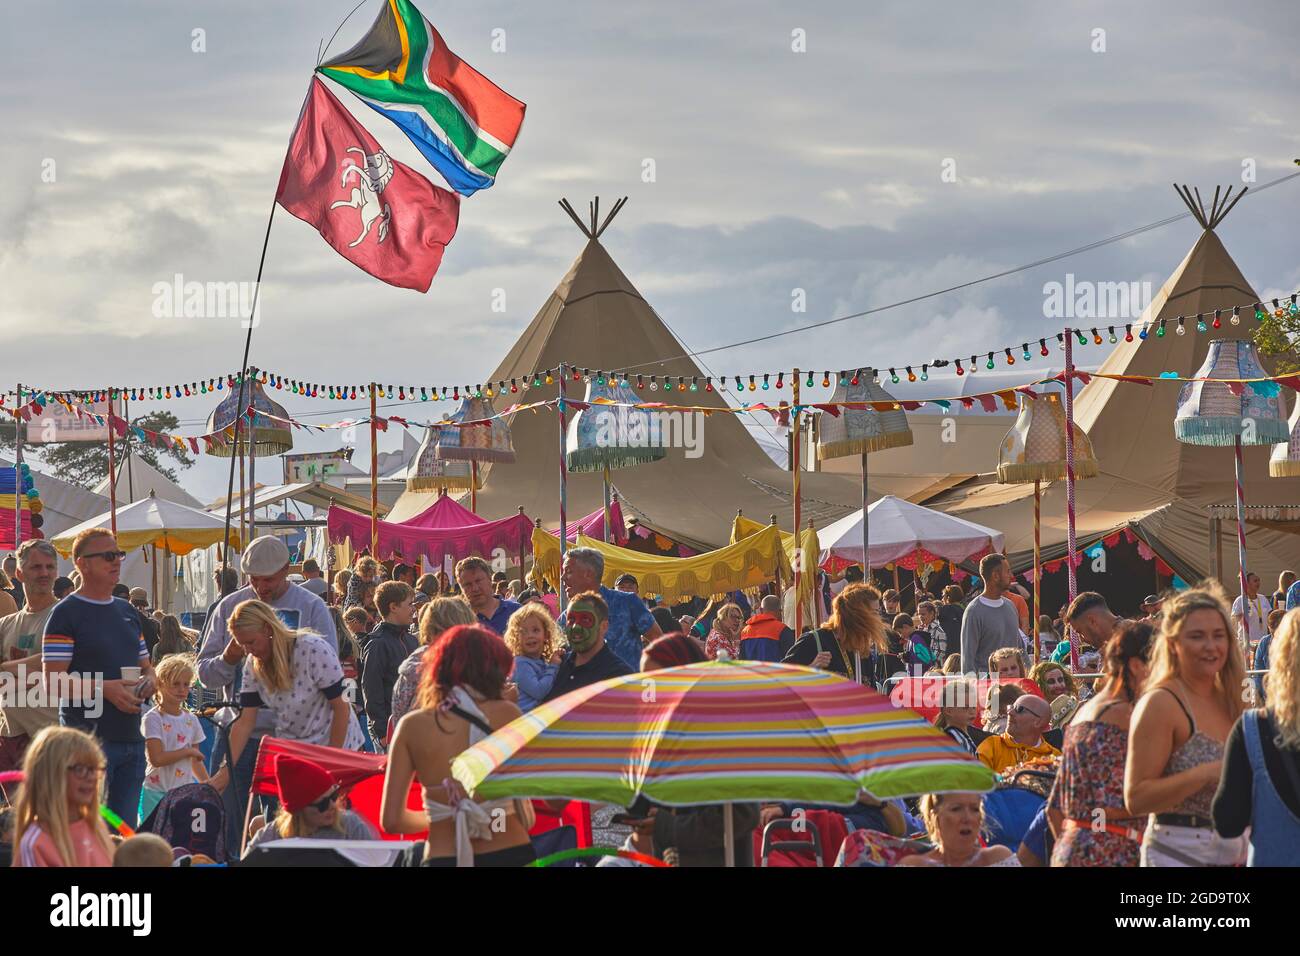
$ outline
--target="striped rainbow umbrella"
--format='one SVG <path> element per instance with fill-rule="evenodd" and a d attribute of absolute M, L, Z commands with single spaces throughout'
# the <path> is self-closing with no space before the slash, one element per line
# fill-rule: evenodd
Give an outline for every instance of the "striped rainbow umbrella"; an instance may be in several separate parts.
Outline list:
<path fill-rule="evenodd" d="M 639 794 L 661 804 L 678 806 L 739 801 L 791 801 L 851 805 L 863 790 L 881 799 L 931 792 L 986 791 L 993 787 L 993 773 L 913 711 L 898 708 L 876 691 L 825 671 L 766 662 L 720 660 L 610 679 L 541 705 L 454 758 L 453 775 L 479 800 L 512 797 L 559 797 L 630 805 Z"/>

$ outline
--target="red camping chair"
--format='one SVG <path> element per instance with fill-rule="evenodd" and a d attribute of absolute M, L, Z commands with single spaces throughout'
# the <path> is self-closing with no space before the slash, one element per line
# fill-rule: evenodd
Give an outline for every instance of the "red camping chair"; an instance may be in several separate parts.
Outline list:
<path fill-rule="evenodd" d="M 825 867 L 835 860 L 849 831 L 845 816 L 826 810 L 806 810 L 803 822 L 804 828 L 801 833 L 794 830 L 795 818 L 784 818 L 773 821 L 761 830 L 757 828 L 753 831 L 754 859 L 759 867 Z"/>

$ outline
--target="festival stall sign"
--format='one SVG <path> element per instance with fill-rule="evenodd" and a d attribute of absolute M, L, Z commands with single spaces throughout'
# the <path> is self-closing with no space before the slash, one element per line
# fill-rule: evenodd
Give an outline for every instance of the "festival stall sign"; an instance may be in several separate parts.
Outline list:
<path fill-rule="evenodd" d="M 151 492 L 148 498 L 120 506 L 116 512 L 116 538 L 119 549 L 129 551 L 148 545 L 164 548 L 181 557 L 196 548 L 203 548 L 226 541 L 233 548 L 240 549 L 240 540 L 237 530 L 233 529 L 226 537 L 224 520 L 208 513 L 157 497 Z M 75 526 L 50 540 L 57 551 L 66 558 L 70 557 L 76 536 L 83 530 L 109 527 L 110 517 L 106 512 Z"/>
<path fill-rule="evenodd" d="M 382 560 L 397 556 L 406 561 L 413 561 L 422 556 L 434 567 L 441 567 L 449 557 L 453 562 L 474 554 L 490 558 L 499 552 L 512 559 L 526 555 L 533 536 L 534 522 L 522 513 L 499 520 L 466 523 L 449 510 L 434 516 L 427 511 L 416 517 L 426 522 L 424 526 L 378 521 L 378 547 L 375 556 Z M 336 545 L 348 542 L 355 550 L 371 547 L 372 517 L 333 505 L 328 511 L 327 524 L 330 543 Z"/>
<path fill-rule="evenodd" d="M 829 672 L 775 663 L 724 659 L 605 680 L 544 703 L 458 755 L 452 763 L 452 774 L 478 801 L 503 798 L 543 797 L 598 801 L 628 806 L 641 796 L 668 807 L 723 803 L 729 862 L 734 848 L 730 803 L 803 801 L 850 806 L 865 792 L 882 799 L 932 792 L 986 792 L 994 786 L 994 775 L 944 733 L 872 689 Z"/>
<path fill-rule="evenodd" d="M 1041 564 L 1041 483 L 1071 479 L 1076 480 L 1095 477 L 1100 470 L 1089 435 L 1076 424 L 1068 423 L 1073 432 L 1073 465 L 1071 469 L 1067 453 L 1067 418 L 1059 396 L 1051 392 L 1042 394 L 1022 394 L 1020 410 L 1016 421 L 1000 446 L 997 473 L 999 482 L 1010 484 L 1034 483 L 1034 615 L 1041 614 L 1040 594 Z M 1075 520 L 1073 498 L 1071 493 L 1067 498 L 1067 521 L 1072 524 Z M 1034 660 L 1040 660 L 1041 650 L 1038 629 L 1034 626 Z"/>
<path fill-rule="evenodd" d="M 70 442 L 107 442 L 109 438 L 108 425 L 109 403 L 106 399 L 82 410 L 58 400 L 45 402 L 38 413 L 27 422 L 24 437 L 25 444 L 40 444 Z M 115 402 L 114 417 L 124 417 L 123 402 Z"/>
<path fill-rule="evenodd" d="M 643 592 L 668 596 L 705 596 L 758 587 L 778 577 L 790 581 L 791 567 L 777 526 L 766 526 L 763 531 L 717 550 L 683 558 L 649 555 L 580 535 L 576 542 L 579 547 L 595 549 L 603 555 L 605 566 L 602 584 L 611 588 L 622 573 L 631 573 L 636 577 Z M 539 527 L 532 532 L 534 571 L 558 591 L 562 561 L 559 538 Z"/>
<path fill-rule="evenodd" d="M 339 473 L 346 465 L 350 465 L 354 449 L 349 446 L 335 451 L 283 455 L 284 483 L 289 484 L 313 481 L 326 481 L 328 477 Z"/>

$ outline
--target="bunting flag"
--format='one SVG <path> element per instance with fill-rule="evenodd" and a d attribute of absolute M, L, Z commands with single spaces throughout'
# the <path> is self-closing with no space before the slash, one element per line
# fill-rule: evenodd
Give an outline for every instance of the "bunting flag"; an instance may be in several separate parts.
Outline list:
<path fill-rule="evenodd" d="M 492 185 L 503 162 L 514 144 L 524 117 L 525 104 L 510 96 L 447 48 L 438 32 L 409 0 L 389 0 L 368 32 L 352 49 L 320 65 L 317 70 L 350 90 L 368 105 L 395 123 L 456 191 L 465 196 Z"/>
<path fill-rule="evenodd" d="M 315 76 L 285 160 L 276 199 L 290 213 L 313 226 L 338 253 L 368 273 L 392 285 L 426 292 L 439 266 L 446 245 L 456 233 L 459 213 L 459 196 L 438 187 L 400 162 L 394 161 Z"/>

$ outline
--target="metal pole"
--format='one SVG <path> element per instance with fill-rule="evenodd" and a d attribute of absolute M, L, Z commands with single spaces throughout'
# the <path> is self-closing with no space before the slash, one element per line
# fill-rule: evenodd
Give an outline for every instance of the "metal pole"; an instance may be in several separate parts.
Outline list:
<path fill-rule="evenodd" d="M 1072 603 L 1077 593 L 1076 573 L 1073 560 L 1076 548 L 1075 499 L 1073 393 L 1073 362 L 1072 358 L 1073 330 L 1066 328 L 1064 337 L 1065 355 L 1066 461 L 1067 469 L 1067 554 L 1066 559 L 1069 603 Z M 1079 669 L 1079 639 L 1071 634 L 1070 640 L 1071 670 L 1076 673 Z"/>
<path fill-rule="evenodd" d="M 15 415 L 15 454 L 14 458 L 15 480 L 15 494 L 14 517 L 15 526 L 14 537 L 14 553 L 16 557 L 18 547 L 22 541 L 21 517 L 22 511 L 21 507 L 23 495 L 21 491 L 22 439 L 24 421 L 21 415 Z M 21 382 L 16 387 L 17 394 L 15 411 L 21 411 L 23 404 Z"/>
<path fill-rule="evenodd" d="M 250 542 L 256 538 L 256 482 L 255 477 L 256 443 L 255 414 L 253 410 L 254 406 L 250 405 L 250 411 L 247 434 L 249 478 L 248 538 Z"/>
<path fill-rule="evenodd" d="M 567 552 L 567 450 L 566 393 L 566 367 L 562 364 L 558 368 L 559 383 L 557 407 L 558 415 L 560 444 L 559 448 L 560 482 L 560 553 L 562 566 Z M 557 589 L 559 606 L 563 608 L 566 604 L 566 594 L 561 577 L 560 585 Z"/>
<path fill-rule="evenodd" d="M 1249 622 L 1246 591 L 1246 543 L 1244 519 L 1243 447 L 1240 432 L 1235 439 L 1235 474 L 1238 547 L 1239 557 L 1239 582 L 1242 604 L 1242 618 L 1245 625 L 1245 646 L 1249 651 Z"/>
<path fill-rule="evenodd" d="M 1035 479 L 1034 486 L 1034 574 L 1033 613 L 1031 623 L 1033 629 L 1034 645 L 1034 660 L 1037 665 L 1041 660 L 1041 650 L 1038 621 L 1042 613 L 1040 601 L 1041 558 L 1040 553 L 1041 503 L 1041 482 Z"/>
<path fill-rule="evenodd" d="M 378 551 L 377 477 L 377 402 L 376 385 L 372 382 L 369 387 L 370 399 L 370 456 L 371 539 L 371 557 L 379 560 Z"/>
<path fill-rule="evenodd" d="M 796 367 L 793 378 L 792 399 L 795 406 L 791 424 L 791 431 L 794 436 L 792 444 L 792 460 L 794 505 L 793 524 L 795 565 L 793 571 L 795 595 L 795 634 L 797 638 L 802 632 L 803 604 L 800 593 L 802 581 L 804 556 L 800 539 L 802 523 L 801 491 L 800 482 L 801 454 L 800 414 L 798 407 L 800 392 L 800 370 Z"/>
<path fill-rule="evenodd" d="M 611 540 L 611 512 L 610 489 L 610 469 L 607 463 L 603 468 L 603 500 L 604 522 L 604 535 L 603 540 L 608 544 Z"/>
<path fill-rule="evenodd" d="M 478 467 L 478 460 L 471 460 L 471 483 L 470 500 L 472 513 L 477 514 Z"/>
<path fill-rule="evenodd" d="M 724 805 L 724 844 L 725 866 L 732 869 L 736 866 L 735 857 L 735 835 L 732 803 L 727 801 Z"/>
<path fill-rule="evenodd" d="M 864 580 L 866 584 L 871 584 L 871 576 L 869 556 L 868 511 L 868 454 L 865 450 L 861 455 L 861 483 L 862 505 L 862 543 Z"/>
<path fill-rule="evenodd" d="M 108 465 L 110 512 L 110 527 L 113 535 L 116 536 L 116 476 L 114 456 L 114 436 L 112 391 L 109 392 L 107 421 L 108 425 Z"/>
<path fill-rule="evenodd" d="M 123 406 L 123 417 L 128 425 L 125 436 L 125 448 L 123 458 L 123 462 L 128 478 L 128 503 L 134 503 L 133 474 L 131 463 L 132 445 L 132 432 L 129 426 L 130 421 L 129 410 L 129 405 L 124 391 L 122 400 Z"/>

